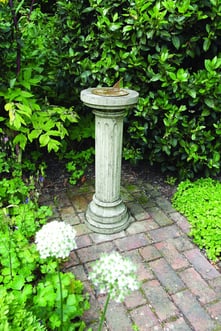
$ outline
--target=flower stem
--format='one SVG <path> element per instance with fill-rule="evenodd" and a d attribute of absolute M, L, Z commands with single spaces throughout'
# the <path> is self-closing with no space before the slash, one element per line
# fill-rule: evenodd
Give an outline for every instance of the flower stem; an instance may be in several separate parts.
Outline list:
<path fill-rule="evenodd" d="M 58 276 L 59 280 L 60 292 L 60 319 L 61 323 L 60 327 L 60 331 L 63 331 L 63 294 L 62 287 L 61 276 L 59 268 L 58 269 Z"/>
<path fill-rule="evenodd" d="M 101 316 L 99 326 L 98 331 L 101 331 L 102 329 L 103 324 L 105 319 L 107 309 L 110 299 L 110 293 L 108 293 L 105 304 L 104 309 Z"/>

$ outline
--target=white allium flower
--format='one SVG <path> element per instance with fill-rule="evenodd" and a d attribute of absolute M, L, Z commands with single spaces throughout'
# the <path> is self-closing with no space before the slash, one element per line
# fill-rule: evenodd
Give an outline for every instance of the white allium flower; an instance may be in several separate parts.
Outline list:
<path fill-rule="evenodd" d="M 89 279 L 91 280 L 95 287 L 98 287 L 101 293 L 110 293 L 110 297 L 116 301 L 119 302 L 123 301 L 128 294 L 132 291 L 139 289 L 139 283 L 137 279 L 136 271 L 136 267 L 128 258 L 123 258 L 118 252 L 113 252 L 109 254 L 102 254 L 99 260 L 95 261 L 92 265 L 92 270 L 89 274 Z"/>
<path fill-rule="evenodd" d="M 76 232 L 70 225 L 63 222 L 53 221 L 46 224 L 36 233 L 35 242 L 38 250 L 40 254 L 41 258 L 53 257 L 60 258 L 64 258 L 68 257 L 70 253 L 73 249 L 77 247 L 75 239 Z"/>

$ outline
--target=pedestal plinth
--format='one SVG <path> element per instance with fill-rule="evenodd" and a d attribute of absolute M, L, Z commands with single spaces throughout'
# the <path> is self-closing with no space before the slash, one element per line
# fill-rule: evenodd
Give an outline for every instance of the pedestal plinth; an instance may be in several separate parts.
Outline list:
<path fill-rule="evenodd" d="M 122 149 L 123 125 L 123 120 L 127 108 L 136 104 L 138 99 L 138 92 L 124 88 L 125 95 L 115 96 L 98 95 L 93 93 L 94 88 L 81 91 L 81 99 L 84 104 L 93 109 L 95 116 L 95 193 L 91 202 L 86 212 L 86 222 L 89 228 L 98 233 L 111 234 L 121 231 L 127 227 L 129 223 L 129 215 L 127 209 L 120 196 L 121 169 Z"/>

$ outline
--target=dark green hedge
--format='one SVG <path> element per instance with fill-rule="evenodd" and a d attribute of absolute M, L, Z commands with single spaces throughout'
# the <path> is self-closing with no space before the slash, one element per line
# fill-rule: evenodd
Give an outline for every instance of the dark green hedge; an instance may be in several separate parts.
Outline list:
<path fill-rule="evenodd" d="M 162 1 L 144 0 L 87 0 L 82 1 L 61 1 L 53 2 L 45 1 L 35 6 L 29 23 L 20 20 L 20 24 L 27 28 L 20 31 L 22 43 L 21 51 L 23 58 L 22 65 L 31 67 L 43 76 L 40 85 L 34 87 L 35 95 L 41 99 L 47 98 L 50 102 L 69 107 L 73 105 L 81 116 L 86 113 L 79 100 L 80 90 L 89 86 L 106 85 L 110 86 L 121 76 L 124 80 L 124 86 L 137 90 L 141 94 L 138 106 L 128 113 L 125 124 L 124 156 L 134 160 L 144 158 L 154 165 L 159 164 L 163 171 L 170 170 L 182 177 L 190 177 L 200 173 L 214 175 L 220 172 L 221 162 L 220 158 L 221 142 L 221 85 L 220 81 L 221 61 L 221 4 L 219 0 L 186 0 L 182 1 L 166 0 Z M 7 79 L 12 78 L 15 49 L 7 48 L 7 57 L 4 57 L 4 70 Z M 10 31 L 4 25 L 5 42 L 9 43 Z M 0 50 L 4 47 L 1 43 Z"/>

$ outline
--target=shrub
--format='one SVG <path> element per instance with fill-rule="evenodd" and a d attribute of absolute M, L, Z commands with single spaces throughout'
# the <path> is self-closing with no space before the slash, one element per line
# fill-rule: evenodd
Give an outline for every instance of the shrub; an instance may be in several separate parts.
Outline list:
<path fill-rule="evenodd" d="M 194 182 L 187 180 L 179 184 L 177 191 L 173 197 L 173 206 L 180 212 L 186 216 L 191 225 L 190 237 L 191 235 L 194 241 L 201 249 L 205 249 L 209 259 L 214 260 L 220 259 L 221 251 L 221 182 L 209 178 L 204 179 L 199 179 Z"/>
<path fill-rule="evenodd" d="M 92 19 L 90 30 L 85 40 L 90 42 L 85 47 L 87 51 L 85 59 L 80 62 L 83 72 L 83 76 L 87 85 L 106 84 L 112 84 L 117 77 L 123 76 L 127 86 L 135 89 L 141 93 L 138 107 L 130 112 L 126 121 L 125 150 L 126 157 L 131 154 L 132 158 L 140 158 L 140 153 L 153 164 L 157 163 L 161 165 L 162 170 L 178 171 L 181 177 L 190 177 L 199 172 L 203 171 L 207 174 L 217 174 L 220 169 L 220 162 L 219 151 L 221 146 L 220 133 L 220 76 L 221 60 L 219 52 L 221 28 L 219 16 L 220 5 L 215 1 L 193 1 L 173 2 L 169 0 L 161 2 L 157 1 L 114 1 L 107 1 L 91 0 L 90 5 L 83 13 L 90 12 Z"/>
<path fill-rule="evenodd" d="M 2 101 L 1 113 L 5 123 L 10 129 L 20 131 L 11 139 L 23 149 L 32 141 L 39 141 L 40 145 L 55 151 L 66 148 L 69 153 L 74 143 L 67 137 L 78 125 L 71 122 L 71 117 L 61 118 L 61 114 L 68 113 L 63 109 L 73 107 L 82 118 L 89 111 L 80 103 L 79 93 L 84 88 L 100 85 L 111 85 L 122 76 L 127 87 L 137 90 L 140 94 L 139 102 L 136 108 L 129 111 L 125 123 L 124 156 L 134 162 L 142 158 L 153 164 L 159 164 L 162 170 L 177 172 L 181 178 L 192 177 L 197 173 L 212 175 L 219 173 L 221 165 L 219 153 L 221 145 L 220 133 L 221 129 L 220 119 L 221 99 L 220 79 L 221 63 L 220 48 L 221 44 L 220 3 L 215 0 L 172 1 L 132 0 L 115 1 L 87 0 L 76 2 L 62 0 L 54 2 L 46 0 L 31 6 L 27 0 L 21 4 L 14 0 L 14 7 L 17 11 L 17 27 L 13 20 L 13 13 L 7 4 L 1 4 L 1 51 L 2 75 L 0 79 L 1 95 L 6 99 Z M 60 105 L 52 115 L 50 105 Z M 87 129 L 94 119 L 87 117 Z M 92 133 L 85 141 L 91 146 L 88 138 L 94 137 Z M 19 55 L 21 60 L 18 75 L 18 63 Z M 5 102 L 7 113 L 3 109 Z M 81 125 L 80 132 L 85 131 Z M 16 54 L 15 49 L 21 52 Z"/>

